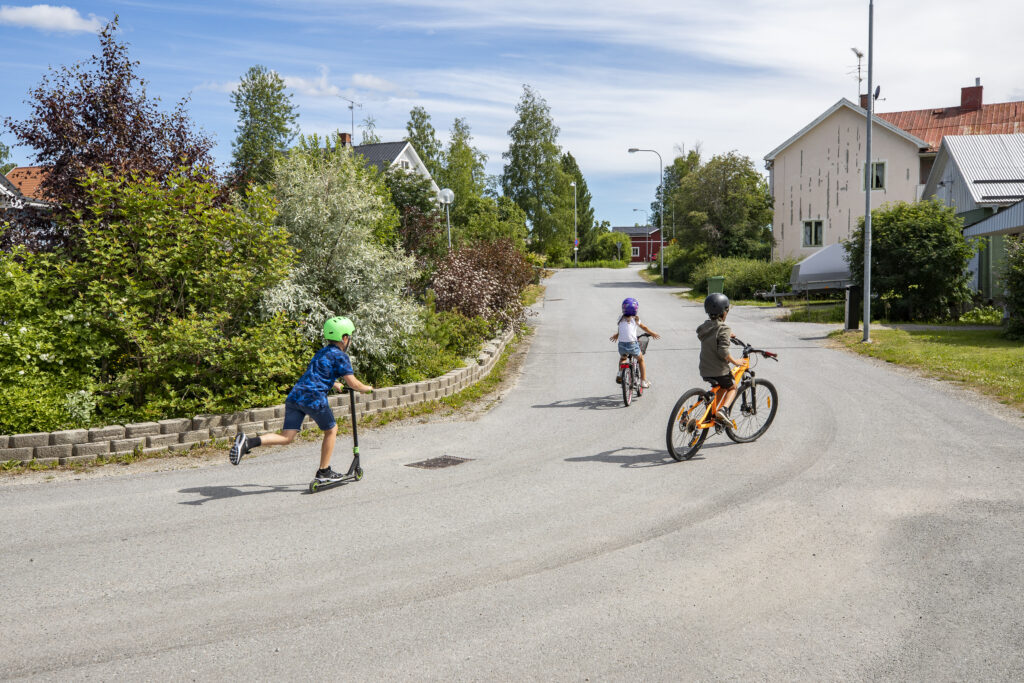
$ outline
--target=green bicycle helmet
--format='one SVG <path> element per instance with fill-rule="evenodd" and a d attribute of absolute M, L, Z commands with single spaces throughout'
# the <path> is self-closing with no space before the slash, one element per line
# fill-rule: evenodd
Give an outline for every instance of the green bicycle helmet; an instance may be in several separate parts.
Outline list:
<path fill-rule="evenodd" d="M 345 335 L 351 336 L 355 328 L 353 322 L 348 318 L 339 316 L 330 318 L 324 323 L 323 332 L 324 338 L 330 341 L 341 341 Z"/>

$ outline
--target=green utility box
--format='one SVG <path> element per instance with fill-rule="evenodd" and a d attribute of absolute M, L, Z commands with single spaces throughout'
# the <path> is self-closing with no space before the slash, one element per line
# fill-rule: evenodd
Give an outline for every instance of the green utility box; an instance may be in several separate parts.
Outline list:
<path fill-rule="evenodd" d="M 724 293 L 724 284 L 725 276 L 712 276 L 708 278 L 708 294 L 717 293 Z"/>

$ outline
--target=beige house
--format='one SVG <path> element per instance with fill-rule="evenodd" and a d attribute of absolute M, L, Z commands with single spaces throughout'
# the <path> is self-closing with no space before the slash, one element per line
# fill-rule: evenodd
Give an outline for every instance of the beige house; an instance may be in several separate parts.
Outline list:
<path fill-rule="evenodd" d="M 803 258 L 826 246 L 847 240 L 856 228 L 858 218 L 864 215 L 866 110 L 843 98 L 765 157 L 774 204 L 773 232 L 776 240 L 774 259 Z M 889 201 L 914 201 L 919 198 L 927 173 L 922 156 L 929 144 L 894 125 L 876 117 L 873 124 L 872 139 L 871 202 L 874 209 Z"/>

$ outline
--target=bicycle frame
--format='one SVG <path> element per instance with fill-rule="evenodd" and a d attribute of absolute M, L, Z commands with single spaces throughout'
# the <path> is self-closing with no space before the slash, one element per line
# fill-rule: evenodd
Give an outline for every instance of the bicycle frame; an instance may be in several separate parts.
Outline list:
<path fill-rule="evenodd" d="M 696 425 L 696 429 L 707 429 L 715 427 L 717 423 L 714 419 L 714 415 L 718 413 L 723 404 L 728 391 L 723 391 L 721 386 L 714 386 L 708 392 L 712 398 L 703 414 L 697 420 Z M 742 382 L 743 377 L 750 367 L 749 357 L 744 357 L 742 363 L 731 371 L 734 381 L 734 386 L 739 388 Z"/>

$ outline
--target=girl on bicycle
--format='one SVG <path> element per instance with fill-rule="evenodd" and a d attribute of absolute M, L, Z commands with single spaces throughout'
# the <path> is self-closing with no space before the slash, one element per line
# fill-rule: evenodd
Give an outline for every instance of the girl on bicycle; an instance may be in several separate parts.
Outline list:
<path fill-rule="evenodd" d="M 638 327 L 655 339 L 660 339 L 660 335 L 654 332 L 641 322 L 637 315 L 639 306 L 638 300 L 632 297 L 627 297 L 622 303 L 622 313 L 617 323 L 617 332 L 610 337 L 610 341 L 618 341 L 618 350 L 620 354 L 620 363 L 630 354 L 638 356 L 641 374 L 641 386 L 645 389 L 650 387 L 647 375 L 645 361 L 638 342 Z M 621 383 L 621 369 L 616 379 L 616 383 Z"/>

